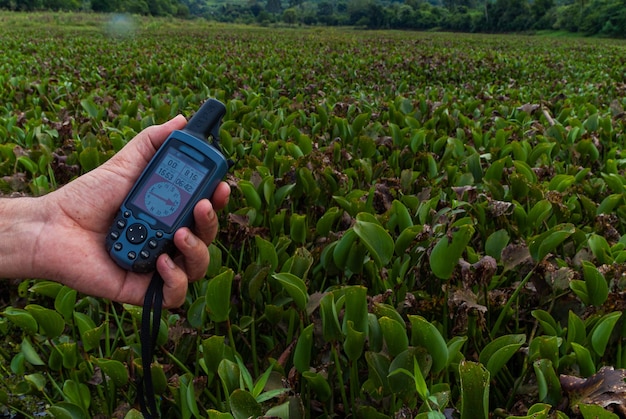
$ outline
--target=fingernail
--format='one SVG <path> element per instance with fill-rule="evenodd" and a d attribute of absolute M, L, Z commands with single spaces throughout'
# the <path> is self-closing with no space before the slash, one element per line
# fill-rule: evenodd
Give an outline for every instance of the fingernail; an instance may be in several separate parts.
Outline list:
<path fill-rule="evenodd" d="M 166 254 L 165 257 L 165 261 L 169 269 L 170 268 L 172 270 L 176 269 L 176 265 L 175 264 L 169 255 Z"/>
<path fill-rule="evenodd" d="M 188 246 L 193 247 L 197 245 L 198 241 L 194 235 L 192 233 L 188 232 L 185 238 L 185 242 L 186 242 Z"/>

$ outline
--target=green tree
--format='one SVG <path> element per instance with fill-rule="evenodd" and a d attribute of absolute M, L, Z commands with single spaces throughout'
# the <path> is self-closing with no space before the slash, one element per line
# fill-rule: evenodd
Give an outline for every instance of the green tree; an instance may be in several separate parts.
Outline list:
<path fill-rule="evenodd" d="M 91 0 L 91 6 L 93 11 L 98 12 L 114 12 L 119 10 L 119 1 L 115 0 Z"/>
<path fill-rule="evenodd" d="M 349 24 L 354 25 L 367 25 L 369 20 L 369 5 L 373 3 L 373 0 L 350 0 L 347 4 L 347 12 L 349 16 Z"/>
<path fill-rule="evenodd" d="M 317 11 L 318 17 L 327 17 L 332 15 L 334 11 L 333 4 L 329 1 L 325 0 L 321 0 L 317 5 Z"/>
<path fill-rule="evenodd" d="M 554 23 L 548 13 L 553 10 L 555 6 L 554 0 L 534 0 L 530 7 L 532 17 L 533 21 L 533 27 L 537 29 L 550 29 Z"/>
<path fill-rule="evenodd" d="M 43 8 L 51 10 L 56 10 L 73 11 L 81 9 L 81 3 L 77 0 L 43 0 Z"/>
<path fill-rule="evenodd" d="M 31 11 L 43 8 L 43 1 L 41 0 L 17 0 L 16 2 L 15 0 L 16 9 L 19 10 L 27 11 Z"/>
<path fill-rule="evenodd" d="M 130 0 L 125 2 L 121 11 L 127 12 L 135 14 L 148 15 L 150 14 L 150 10 L 148 5 L 145 0 Z"/>
<path fill-rule="evenodd" d="M 283 22 L 284 22 L 291 25 L 296 23 L 297 19 L 297 14 L 296 9 L 292 7 L 287 9 L 283 12 L 282 17 Z"/>
<path fill-rule="evenodd" d="M 275 14 L 280 13 L 282 9 L 280 0 L 268 0 L 266 5 L 266 9 L 269 13 L 273 13 Z"/>
<path fill-rule="evenodd" d="M 529 19 L 530 11 L 527 0 L 498 0 L 493 4 L 488 2 L 485 14 L 488 16 L 484 30 L 502 32 L 512 32 L 525 30 L 530 27 L 531 20 Z"/>
<path fill-rule="evenodd" d="M 161 16 L 172 15 L 174 10 L 173 6 L 169 0 L 148 0 L 148 4 L 149 10 L 151 15 L 156 16 Z"/>

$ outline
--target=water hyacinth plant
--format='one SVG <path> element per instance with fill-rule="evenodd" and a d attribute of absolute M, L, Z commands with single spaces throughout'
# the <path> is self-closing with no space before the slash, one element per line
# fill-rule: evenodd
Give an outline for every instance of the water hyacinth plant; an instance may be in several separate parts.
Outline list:
<path fill-rule="evenodd" d="M 236 163 L 227 179 L 233 190 L 217 241 L 210 246 L 211 262 L 205 278 L 191 285 L 184 306 L 162 313 L 155 361 L 148 372 L 142 369 L 138 333 L 142 309 L 85 296 L 49 280 L 2 281 L 0 410 L 8 415 L 68 417 L 137 417 L 135 377 L 151 373 L 163 418 L 327 417 L 613 417 L 624 414 L 624 279 L 626 203 L 624 199 L 624 102 L 623 44 L 611 40 L 419 33 L 306 28 L 243 28 L 200 21 L 139 19 L 131 37 L 111 37 L 101 16 L 62 13 L 25 15 L 1 13 L 0 50 L 11 51 L 0 64 L 0 191 L 5 195 L 43 195 L 104 162 L 145 127 L 181 113 L 189 115 L 209 96 L 225 102 L 227 110 L 220 134 L 224 150 Z"/>

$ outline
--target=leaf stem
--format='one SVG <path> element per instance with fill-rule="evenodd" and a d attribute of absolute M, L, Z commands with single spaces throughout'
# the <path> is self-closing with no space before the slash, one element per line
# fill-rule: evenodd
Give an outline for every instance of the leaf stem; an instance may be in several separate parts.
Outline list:
<path fill-rule="evenodd" d="M 517 300 L 518 295 L 529 280 L 534 272 L 536 267 L 536 264 L 520 283 L 516 288 L 514 292 L 508 300 L 504 306 L 497 319 L 495 324 L 490 333 L 491 339 L 494 339 L 507 313 L 513 302 Z"/>
<path fill-rule="evenodd" d="M 337 377 L 339 382 L 341 396 L 344 407 L 346 410 L 348 406 L 348 401 L 344 384 L 342 373 L 341 365 L 339 361 L 338 351 L 337 350 L 336 345 L 332 344 L 332 353 L 335 364 L 335 368 L 337 373 Z"/>

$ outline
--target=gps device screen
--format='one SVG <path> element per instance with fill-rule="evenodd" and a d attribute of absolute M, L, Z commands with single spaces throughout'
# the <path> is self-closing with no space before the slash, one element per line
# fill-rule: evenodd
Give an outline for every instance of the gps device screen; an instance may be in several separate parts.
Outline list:
<path fill-rule="evenodd" d="M 169 147 L 167 154 L 163 155 L 156 168 L 141 188 L 136 191 L 129 203 L 168 227 L 171 227 L 205 178 L 213 169 L 214 165 L 212 161 L 198 154 L 192 158 L 188 153 L 194 153 L 188 146 Z"/>

